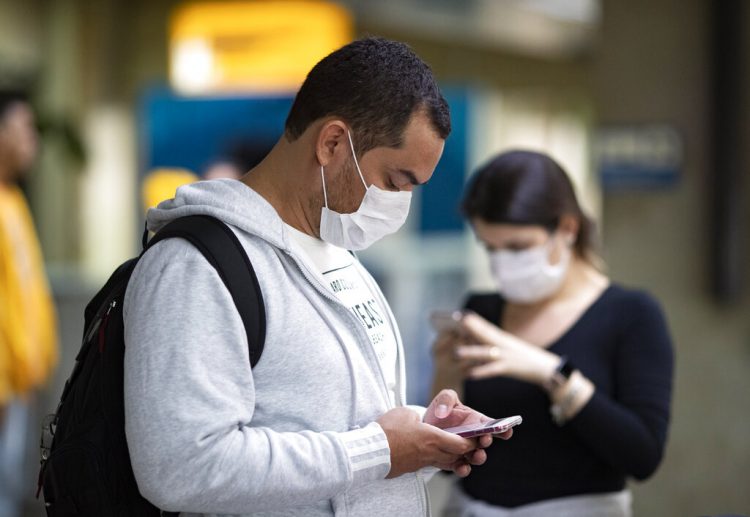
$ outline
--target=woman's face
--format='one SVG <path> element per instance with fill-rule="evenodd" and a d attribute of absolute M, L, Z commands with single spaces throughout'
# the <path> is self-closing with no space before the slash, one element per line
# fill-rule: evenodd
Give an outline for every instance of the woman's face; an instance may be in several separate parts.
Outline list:
<path fill-rule="evenodd" d="M 513 251 L 521 251 L 547 244 L 552 239 L 558 242 L 551 243 L 549 259 L 551 264 L 556 264 L 560 259 L 562 248 L 565 244 L 565 239 L 570 239 L 568 231 L 557 231 L 552 233 L 546 228 L 540 225 L 522 225 L 502 223 L 490 223 L 476 217 L 471 221 L 476 235 L 489 253 L 502 250 Z"/>
<path fill-rule="evenodd" d="M 24 102 L 19 101 L 8 107 L 0 120 L 0 158 L 11 173 L 11 177 L 4 179 L 14 181 L 26 174 L 33 164 L 38 148 L 38 136 L 34 121 L 34 115 L 29 105 Z"/>

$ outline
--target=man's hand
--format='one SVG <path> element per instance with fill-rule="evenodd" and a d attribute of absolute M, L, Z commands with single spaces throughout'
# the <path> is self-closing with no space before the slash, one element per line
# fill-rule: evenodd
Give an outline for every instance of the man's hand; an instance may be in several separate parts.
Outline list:
<path fill-rule="evenodd" d="M 396 408 L 383 415 L 378 421 L 386 434 L 391 452 L 391 470 L 387 477 L 391 478 L 429 466 L 452 471 L 460 477 L 468 477 L 472 465 L 482 465 L 487 459 L 486 453 L 483 449 L 489 446 L 493 439 L 493 435 L 483 435 L 477 438 L 467 439 L 454 434 L 442 431 L 442 429 L 461 425 L 490 421 L 489 417 L 461 404 L 455 391 L 451 390 L 442 390 L 433 400 L 426 412 L 424 422 L 420 422 L 417 413 L 407 408 Z M 509 439 L 513 433 L 512 429 L 497 436 L 503 439 Z"/>
<path fill-rule="evenodd" d="M 444 389 L 433 400 L 427 410 L 424 417 L 424 422 L 442 429 L 464 425 L 487 422 L 493 419 L 465 405 L 461 404 L 455 391 L 448 389 Z M 479 443 L 480 447 L 485 448 L 492 444 L 492 435 L 481 435 Z M 509 439 L 512 435 L 512 428 L 504 433 L 497 435 L 503 439 Z"/>
<path fill-rule="evenodd" d="M 428 407 L 424 417 L 424 422 L 442 429 L 464 425 L 487 422 L 491 418 L 460 403 L 457 393 L 449 389 L 440 391 Z M 463 464 L 457 464 L 458 470 L 453 469 L 458 476 L 465 477 L 470 473 L 471 465 L 482 465 L 486 460 L 486 452 L 482 450 L 492 445 L 494 435 L 506 440 L 512 436 L 514 430 L 510 429 L 504 433 L 497 435 L 486 434 L 477 437 L 479 449 L 473 451 L 471 455 L 467 455 Z"/>
<path fill-rule="evenodd" d="M 409 472 L 414 472 L 426 466 L 432 466 L 445 470 L 453 471 L 462 478 L 470 473 L 470 464 L 482 464 L 486 459 L 486 453 L 478 447 L 477 440 L 464 438 L 444 431 L 430 424 L 421 422 L 417 413 L 410 409 L 402 407 L 390 410 L 377 420 L 387 436 L 391 457 L 391 470 L 386 478 L 394 478 Z"/>

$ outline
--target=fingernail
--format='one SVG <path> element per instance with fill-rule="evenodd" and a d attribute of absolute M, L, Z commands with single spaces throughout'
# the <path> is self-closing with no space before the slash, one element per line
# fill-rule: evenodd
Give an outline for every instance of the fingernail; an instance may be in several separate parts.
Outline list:
<path fill-rule="evenodd" d="M 435 415 L 439 418 L 443 418 L 449 415 L 449 410 L 448 406 L 444 404 L 440 404 L 436 409 Z"/>

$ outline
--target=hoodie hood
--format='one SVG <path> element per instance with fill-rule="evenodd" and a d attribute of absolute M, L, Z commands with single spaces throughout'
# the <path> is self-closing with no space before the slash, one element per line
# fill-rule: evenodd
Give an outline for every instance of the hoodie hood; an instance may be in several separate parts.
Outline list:
<path fill-rule="evenodd" d="M 178 218 L 190 215 L 209 215 L 221 220 L 239 229 L 262 238 L 277 247 L 285 250 L 289 249 L 289 239 L 282 220 L 272 205 L 252 189 L 240 181 L 229 179 L 219 179 L 197 182 L 178 188 L 174 198 L 161 202 L 157 207 L 149 209 L 147 213 L 147 226 L 150 231 L 156 232 L 170 222 Z"/>

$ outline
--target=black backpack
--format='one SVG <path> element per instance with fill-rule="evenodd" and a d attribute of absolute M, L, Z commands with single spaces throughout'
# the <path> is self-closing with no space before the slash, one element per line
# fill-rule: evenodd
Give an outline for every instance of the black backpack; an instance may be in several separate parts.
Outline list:
<path fill-rule="evenodd" d="M 145 232 L 143 250 L 139 256 L 120 265 L 85 309 L 84 337 L 73 371 L 66 383 L 56 412 L 45 419 L 42 432 L 42 456 L 37 495 L 42 490 L 48 517 L 154 517 L 171 514 L 159 510 L 140 495 L 132 470 L 125 434 L 123 377 L 124 331 L 122 308 L 127 284 L 138 261 L 151 246 L 164 239 L 177 237 L 186 239 L 198 249 L 217 271 L 232 296 L 247 333 L 252 368 L 260 358 L 265 338 L 265 309 L 256 275 L 245 252 L 234 233 L 223 222 L 208 216 L 190 216 L 177 219 L 163 228 L 147 244 Z"/>

